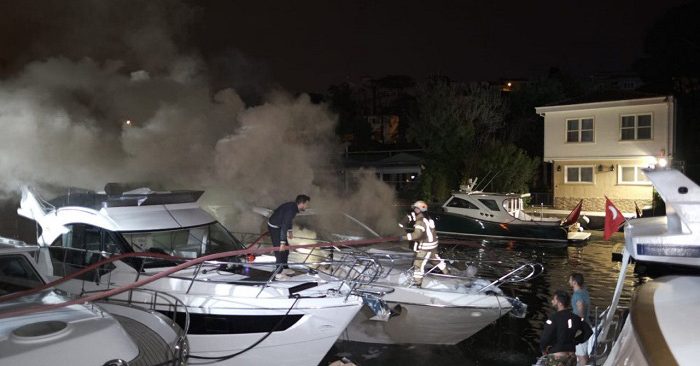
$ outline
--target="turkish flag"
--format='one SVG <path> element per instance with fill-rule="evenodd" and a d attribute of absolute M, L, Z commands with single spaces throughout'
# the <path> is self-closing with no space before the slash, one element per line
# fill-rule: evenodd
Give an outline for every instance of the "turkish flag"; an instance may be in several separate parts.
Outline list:
<path fill-rule="evenodd" d="M 624 223 L 626 220 L 620 210 L 606 197 L 605 210 L 604 240 L 608 240 L 613 233 L 618 231 L 620 225 Z"/>

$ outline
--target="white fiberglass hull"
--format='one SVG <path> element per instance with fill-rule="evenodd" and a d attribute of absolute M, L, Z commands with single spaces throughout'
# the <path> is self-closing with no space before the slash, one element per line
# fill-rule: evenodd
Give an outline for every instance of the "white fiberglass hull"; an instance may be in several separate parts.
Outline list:
<path fill-rule="evenodd" d="M 693 310 L 700 304 L 700 279 L 696 276 L 665 276 L 646 283 L 637 290 L 633 299 L 629 315 L 605 362 L 604 366 L 623 365 L 697 365 L 700 358 L 697 330 L 700 325 L 700 319 Z"/>
<path fill-rule="evenodd" d="M 360 311 L 349 326 L 346 333 L 348 340 L 360 342 L 390 344 L 417 344 L 454 345 L 468 338 L 509 312 L 512 307 L 507 299 L 501 296 L 444 292 L 426 289 L 397 287 L 395 292 L 385 295 L 384 299 L 389 307 L 400 311 L 399 315 L 391 317 L 387 321 L 371 320 L 374 315 L 366 306 Z"/>
<path fill-rule="evenodd" d="M 247 351 L 230 359 L 219 361 L 216 365 L 302 365 L 315 366 L 319 363 L 347 326 L 361 307 L 361 303 L 351 303 L 345 306 L 319 309 L 301 309 L 306 315 L 299 321 L 291 327 L 283 331 L 274 332 L 263 341 Z M 248 334 L 201 335 L 192 334 L 188 336 L 193 356 L 220 357 L 237 353 L 253 345 L 268 333 L 250 333 Z M 190 357 L 189 365 L 208 364 L 210 361 Z"/>
<path fill-rule="evenodd" d="M 189 364 L 244 365 L 302 365 L 316 366 L 325 355 L 362 306 L 362 300 L 357 296 L 326 296 L 327 290 L 337 284 L 323 284 L 297 293 L 301 298 L 290 297 L 288 288 L 292 285 L 314 281 L 314 276 L 300 275 L 294 278 L 297 282 L 271 282 L 262 292 L 259 286 L 236 285 L 217 281 L 223 277 L 214 271 L 200 275 L 201 280 L 192 282 L 186 279 L 192 270 L 179 271 L 183 278 L 166 277 L 148 284 L 144 288 L 165 292 L 179 299 L 185 304 L 190 315 L 190 326 L 188 336 L 190 352 Z M 86 281 L 71 280 L 61 285 L 65 291 L 76 293 L 86 290 L 103 290 L 108 277 L 112 287 L 133 283 L 135 279 L 135 272 L 114 270 L 110 275 L 103 276 L 102 286 Z M 130 300 L 149 304 L 152 300 L 148 293 L 133 293 Z M 214 361 L 197 357 L 218 358 L 236 354 L 251 346 L 252 348 L 234 357 Z M 292 322 L 291 326 L 279 326 L 259 343 L 278 322 Z M 239 329 L 262 322 L 268 326 L 253 326 L 254 330 L 248 331 Z M 127 300 L 128 292 L 113 297 L 117 299 Z M 117 261 L 117 267 L 123 268 L 123 264 Z M 173 308 L 163 308 L 165 312 Z M 240 328 L 237 323 L 245 323 Z M 177 309 L 182 314 L 184 309 Z"/>

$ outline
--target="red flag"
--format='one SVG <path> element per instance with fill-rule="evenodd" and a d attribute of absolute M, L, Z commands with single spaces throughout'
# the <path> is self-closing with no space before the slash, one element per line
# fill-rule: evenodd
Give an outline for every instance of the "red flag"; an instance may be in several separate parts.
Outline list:
<path fill-rule="evenodd" d="M 606 197 L 605 210 L 604 240 L 608 240 L 613 233 L 618 231 L 620 225 L 624 223 L 626 220 L 620 210 Z"/>
<path fill-rule="evenodd" d="M 582 201 L 581 199 L 580 201 L 564 220 L 561 225 L 564 226 L 568 226 L 573 224 L 577 222 L 581 212 L 583 199 Z"/>

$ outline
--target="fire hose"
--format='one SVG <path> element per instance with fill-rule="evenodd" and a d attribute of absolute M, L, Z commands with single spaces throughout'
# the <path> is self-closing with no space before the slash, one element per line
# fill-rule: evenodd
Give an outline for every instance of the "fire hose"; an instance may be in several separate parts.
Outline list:
<path fill-rule="evenodd" d="M 109 263 L 131 257 L 163 259 L 175 261 L 185 261 L 180 264 L 169 268 L 151 276 L 127 285 L 85 296 L 61 303 L 51 304 L 46 304 L 0 313 L 0 319 L 23 315 L 66 307 L 73 305 L 96 301 L 108 297 L 114 296 L 132 289 L 143 286 L 179 271 L 204 262 L 235 256 L 264 254 L 282 250 L 338 246 L 362 246 L 389 242 L 400 241 L 402 237 L 387 237 L 371 239 L 355 240 L 298 245 L 283 248 L 275 247 L 251 249 L 252 246 L 265 235 L 262 235 L 254 242 L 243 249 L 212 254 L 189 260 L 165 254 L 154 253 L 136 252 L 121 254 L 106 258 L 69 275 L 35 288 L 6 295 L 0 297 L 0 303 L 16 298 L 33 294 L 53 287 L 96 269 Z"/>

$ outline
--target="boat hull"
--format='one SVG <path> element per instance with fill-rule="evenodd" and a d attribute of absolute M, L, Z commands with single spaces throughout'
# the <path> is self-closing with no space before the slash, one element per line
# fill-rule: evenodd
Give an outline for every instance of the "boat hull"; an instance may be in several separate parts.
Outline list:
<path fill-rule="evenodd" d="M 322 359 L 361 308 L 363 300 L 356 296 L 323 296 L 305 297 L 302 291 L 299 299 L 289 296 L 275 295 L 276 291 L 286 291 L 285 287 L 271 288 L 261 294 L 260 287 L 231 285 L 223 282 L 207 281 L 217 279 L 213 271 L 208 274 L 200 275 L 205 281 L 194 281 L 190 289 L 191 281 L 184 279 L 189 269 L 181 272 L 184 278 L 168 277 L 157 280 L 144 287 L 148 289 L 168 293 L 182 301 L 189 313 L 190 321 L 187 337 L 190 351 L 190 364 L 212 363 L 223 366 L 257 365 L 270 366 L 283 364 L 316 366 Z M 68 293 L 78 293 L 84 289 L 91 291 L 106 290 L 105 285 L 125 285 L 135 281 L 135 272 L 117 270 L 102 277 L 101 285 L 72 279 L 59 286 Z M 126 292 L 112 297 L 115 302 L 130 300 L 134 303 L 150 304 L 154 302 L 149 293 L 130 293 Z M 155 307 L 166 315 L 172 317 L 172 307 L 167 304 L 160 304 Z M 184 327 L 185 313 L 180 310 L 174 318 Z M 116 262 L 117 268 L 127 268 L 120 262 Z M 223 358 L 217 361 L 205 358 Z M 240 352 L 237 356 L 225 358 Z"/>
<path fill-rule="evenodd" d="M 498 239 L 535 241 L 544 245 L 553 246 L 566 246 L 568 241 L 567 231 L 556 223 L 546 222 L 526 222 L 521 220 L 515 219 L 507 223 L 503 223 L 474 218 L 456 214 L 448 213 L 437 213 L 432 215 L 436 225 L 436 231 L 440 234 L 452 236 L 480 237 Z"/>
<path fill-rule="evenodd" d="M 267 332 L 239 334 L 210 334 L 204 335 L 188 334 L 192 356 L 219 357 L 231 355 L 243 351 L 240 355 L 217 362 L 216 365 L 300 365 L 315 366 L 319 364 L 324 356 L 336 341 L 358 311 L 362 304 L 354 303 L 339 307 L 329 307 L 321 309 L 312 309 L 313 315 L 304 316 L 292 326 L 282 331 L 274 331 L 263 341 L 256 345 L 267 333 Z M 191 357 L 190 364 L 196 364 L 203 360 Z M 243 350 L 252 346 L 249 351 Z"/>
<path fill-rule="evenodd" d="M 428 290 L 396 288 L 396 292 L 385 296 L 387 305 L 399 314 L 384 321 L 371 319 L 375 314 L 366 306 L 358 313 L 346 330 L 347 340 L 359 342 L 387 344 L 413 344 L 454 345 L 468 338 L 509 312 L 512 307 L 506 298 L 492 295 L 443 293 Z M 451 301 L 441 301 L 441 295 L 449 297 Z M 409 302 L 411 296 L 417 303 Z"/>
<path fill-rule="evenodd" d="M 620 333 L 605 361 L 604 366 L 622 365 L 687 365 L 696 364 L 700 354 L 697 344 L 697 330 L 700 325 L 700 318 L 693 315 L 691 309 L 695 309 L 700 302 L 700 276 L 665 276 L 646 283 L 637 290 L 630 306 L 630 312 Z M 678 310 L 680 305 L 690 311 Z"/>

